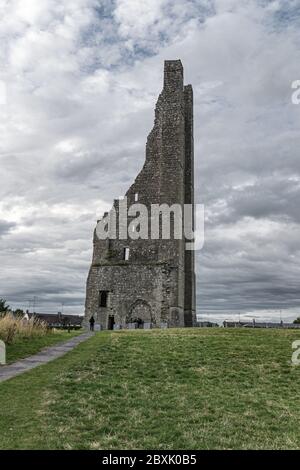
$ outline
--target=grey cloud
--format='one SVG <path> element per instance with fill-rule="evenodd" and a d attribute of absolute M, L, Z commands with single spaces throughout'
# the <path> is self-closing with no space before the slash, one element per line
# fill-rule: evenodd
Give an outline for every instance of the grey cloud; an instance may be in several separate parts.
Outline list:
<path fill-rule="evenodd" d="M 255 219 L 265 218 L 284 221 L 289 220 L 292 222 L 300 223 L 299 203 L 300 199 L 300 181 L 293 179 L 293 174 L 289 177 L 283 178 L 275 174 L 264 178 L 259 176 L 254 183 L 240 187 L 234 188 L 226 186 L 221 187 L 210 196 L 213 198 L 208 201 L 215 209 L 207 223 L 215 225 L 219 224 L 235 222 L 244 217 L 251 217 Z M 221 203 L 221 210 L 217 210 L 217 206 Z M 214 188 L 207 188 L 207 193 L 209 196 L 209 190 Z"/>
<path fill-rule="evenodd" d="M 13 222 L 9 222 L 0 219 L 0 238 L 9 233 L 16 224 Z"/>

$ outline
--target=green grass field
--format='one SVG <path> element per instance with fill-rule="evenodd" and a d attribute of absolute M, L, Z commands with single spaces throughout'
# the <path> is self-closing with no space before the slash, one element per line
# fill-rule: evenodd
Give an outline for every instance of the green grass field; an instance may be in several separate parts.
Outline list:
<path fill-rule="evenodd" d="M 203 329 L 100 332 L 64 357 L 0 385 L 0 449 L 294 449 L 300 447 L 300 367 L 291 365 L 292 341 L 300 338 L 300 332 L 287 330 L 219 329 Z"/>
<path fill-rule="evenodd" d="M 17 339 L 13 344 L 8 344 L 6 348 L 7 357 L 6 359 L 8 364 L 29 356 L 34 354 L 46 347 L 52 346 L 58 343 L 66 341 L 77 335 L 82 333 L 82 331 L 72 331 L 69 333 L 65 330 L 57 330 L 53 332 L 46 335 L 39 336 L 35 336 L 30 338 L 23 338 Z"/>

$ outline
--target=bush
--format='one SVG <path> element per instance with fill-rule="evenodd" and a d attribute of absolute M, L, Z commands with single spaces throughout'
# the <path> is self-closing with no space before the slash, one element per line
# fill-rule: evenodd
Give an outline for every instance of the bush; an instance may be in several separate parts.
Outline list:
<path fill-rule="evenodd" d="M 37 319 L 33 318 L 29 320 L 24 320 L 20 318 L 14 318 L 11 314 L 7 314 L 0 318 L 0 339 L 4 341 L 5 343 L 10 344 L 14 342 L 19 339 L 25 338 L 29 338 L 46 335 L 49 331 L 46 323 Z"/>
<path fill-rule="evenodd" d="M 6 300 L 2 299 L 4 298 L 0 298 L 0 318 L 5 316 L 9 309 L 9 304 L 8 306 Z"/>

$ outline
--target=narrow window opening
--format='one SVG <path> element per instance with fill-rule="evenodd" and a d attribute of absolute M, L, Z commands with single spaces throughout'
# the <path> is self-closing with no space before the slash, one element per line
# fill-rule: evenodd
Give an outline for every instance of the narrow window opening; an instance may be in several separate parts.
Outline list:
<path fill-rule="evenodd" d="M 135 202 L 139 201 L 138 200 L 138 193 L 135 193 Z"/>
<path fill-rule="evenodd" d="M 109 291 L 100 291 L 99 294 L 99 307 L 105 307 L 106 309 L 108 302 L 108 297 Z"/>

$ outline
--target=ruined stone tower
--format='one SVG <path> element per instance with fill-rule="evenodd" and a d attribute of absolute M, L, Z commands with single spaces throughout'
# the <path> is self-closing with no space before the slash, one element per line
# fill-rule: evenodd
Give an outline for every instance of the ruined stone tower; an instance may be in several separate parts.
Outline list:
<path fill-rule="evenodd" d="M 142 239 L 137 225 L 135 239 L 120 237 L 120 227 L 117 223 L 117 239 L 112 239 L 108 230 L 107 240 L 99 239 L 95 230 L 93 258 L 87 281 L 86 306 L 86 321 L 93 315 L 97 323 L 104 329 L 132 327 L 136 324 L 140 327 L 159 327 L 167 325 L 171 327 L 193 326 L 196 320 L 195 305 L 194 251 L 186 249 L 186 240 L 173 237 L 169 239 Z M 144 204 L 149 211 L 153 204 L 179 205 L 183 208 L 184 204 L 194 204 L 194 174 L 193 113 L 193 93 L 191 85 L 184 86 L 183 77 L 183 68 L 180 60 L 165 61 L 164 70 L 164 86 L 156 105 L 154 126 L 147 139 L 145 164 L 126 194 L 128 208 L 133 204 Z M 119 215 L 121 200 L 115 200 L 113 206 L 114 213 Z M 128 224 L 133 220 L 129 215 Z M 192 227 L 195 220 L 192 216 Z M 103 220 L 108 217 L 106 212 Z"/>

